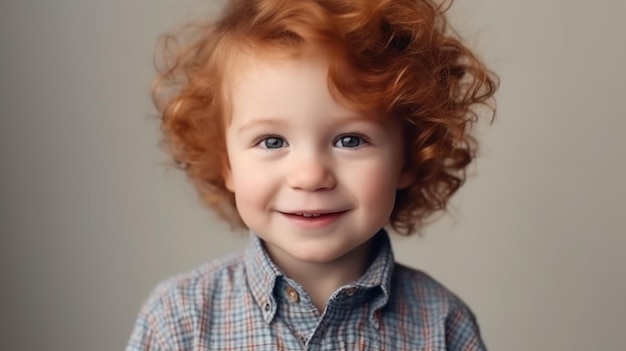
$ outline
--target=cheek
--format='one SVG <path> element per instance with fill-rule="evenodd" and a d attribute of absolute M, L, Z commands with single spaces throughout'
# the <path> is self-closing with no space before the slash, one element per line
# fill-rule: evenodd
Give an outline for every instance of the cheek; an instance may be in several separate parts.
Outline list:
<path fill-rule="evenodd" d="M 390 212 L 395 200 L 395 196 L 397 188 L 397 172 L 389 167 L 389 165 L 379 165 L 381 164 L 362 169 L 358 172 L 359 176 L 352 179 L 347 183 L 353 189 L 353 193 L 360 198 L 360 202 L 374 208 L 377 211 Z M 387 210 L 383 209 L 390 208 Z"/>
<path fill-rule="evenodd" d="M 235 199 L 235 204 L 238 212 L 244 223 L 252 230 L 258 231 L 259 224 L 263 222 L 263 218 L 260 214 L 263 209 L 267 207 L 268 199 L 267 192 L 265 191 L 266 187 L 261 177 L 246 177 L 244 173 L 239 173 L 238 170 L 234 170 L 233 179 Z"/>
<path fill-rule="evenodd" d="M 242 212 L 246 210 L 243 208 L 256 207 L 265 207 L 267 203 L 271 200 L 273 185 L 271 174 L 269 174 L 253 164 L 255 162 L 235 162 L 232 166 L 232 179 L 233 191 L 235 195 L 237 206 Z"/>

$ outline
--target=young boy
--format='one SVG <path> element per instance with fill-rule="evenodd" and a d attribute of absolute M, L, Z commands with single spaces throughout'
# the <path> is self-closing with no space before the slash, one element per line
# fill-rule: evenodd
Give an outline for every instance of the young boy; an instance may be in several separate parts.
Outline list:
<path fill-rule="evenodd" d="M 475 143 L 468 131 L 476 118 L 475 107 L 489 102 L 497 86 L 493 77 L 465 46 L 449 34 L 442 11 L 429 0 L 290 0 L 231 0 L 222 17 L 211 25 L 199 28 L 171 53 L 170 65 L 163 70 L 153 91 L 163 119 L 162 129 L 175 160 L 187 173 L 208 205 L 229 222 L 250 229 L 250 245 L 246 252 L 210 263 L 159 285 L 141 310 L 127 350 L 485 350 L 476 321 L 468 306 L 427 274 L 395 263 L 385 225 L 404 235 L 417 231 L 429 215 L 445 208 L 448 200 L 464 181 L 464 170 L 474 156 Z"/>

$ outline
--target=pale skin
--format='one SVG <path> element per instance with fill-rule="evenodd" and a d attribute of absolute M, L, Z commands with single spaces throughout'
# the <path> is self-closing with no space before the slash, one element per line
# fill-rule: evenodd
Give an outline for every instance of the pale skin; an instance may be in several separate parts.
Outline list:
<path fill-rule="evenodd" d="M 338 288 L 359 278 L 367 268 L 371 239 L 388 221 L 393 208 L 397 189 L 408 186 L 410 177 L 403 169 L 402 134 L 398 124 L 373 113 L 355 112 L 341 105 L 329 93 L 327 78 L 328 67 L 325 56 L 311 53 L 298 57 L 278 59 L 260 55 L 240 55 L 228 81 L 232 113 L 226 129 L 226 137 L 229 166 L 223 171 L 227 188 L 234 193 L 238 212 L 248 227 L 261 238 L 271 259 L 285 274 L 302 285 L 319 311 L 324 311 L 326 301 Z"/>

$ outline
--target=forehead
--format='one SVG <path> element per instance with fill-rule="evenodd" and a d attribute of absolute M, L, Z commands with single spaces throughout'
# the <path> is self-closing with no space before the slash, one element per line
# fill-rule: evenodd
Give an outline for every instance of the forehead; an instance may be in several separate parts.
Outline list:
<path fill-rule="evenodd" d="M 292 57 L 280 57 L 248 54 L 239 56 L 233 64 L 229 84 L 229 90 L 232 118 L 248 118 L 259 115 L 272 115 L 267 117 L 279 117 L 291 115 L 296 111 L 315 111 L 321 114 L 324 109 L 330 109 L 341 110 L 342 108 L 331 95 L 328 88 L 328 65 L 323 56 L 311 57 L 304 56 Z"/>
<path fill-rule="evenodd" d="M 254 84 L 259 82 L 259 80 L 265 80 L 267 84 L 289 84 L 289 81 L 296 81 L 303 78 L 315 78 L 316 81 L 326 81 L 328 74 L 328 58 L 323 54 L 309 54 L 308 52 L 296 53 L 285 53 L 269 51 L 259 51 L 251 52 L 237 51 L 231 57 L 232 59 L 229 65 L 229 72 L 230 90 L 234 91 L 240 88 L 242 84 Z"/>
<path fill-rule="evenodd" d="M 230 122 L 236 119 L 240 122 L 259 116 L 266 118 L 277 118 L 290 116 L 296 114 L 305 114 L 311 118 L 322 115 L 355 116 L 370 117 L 373 113 L 356 112 L 338 101 L 332 94 L 329 78 L 329 57 L 322 52 L 311 50 L 304 50 L 296 54 L 258 53 L 238 52 L 230 63 L 230 71 L 226 80 L 226 87 L 230 108 Z"/>

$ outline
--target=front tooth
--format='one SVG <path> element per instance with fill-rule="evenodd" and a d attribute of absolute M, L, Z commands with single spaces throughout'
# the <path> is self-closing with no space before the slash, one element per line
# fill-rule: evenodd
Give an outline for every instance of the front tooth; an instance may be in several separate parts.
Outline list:
<path fill-rule="evenodd" d="M 303 213 L 302 216 L 308 218 L 318 217 L 321 215 L 317 214 L 311 214 Z"/>

